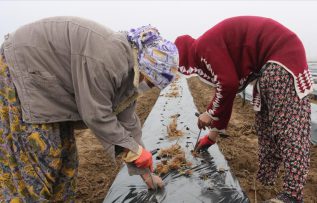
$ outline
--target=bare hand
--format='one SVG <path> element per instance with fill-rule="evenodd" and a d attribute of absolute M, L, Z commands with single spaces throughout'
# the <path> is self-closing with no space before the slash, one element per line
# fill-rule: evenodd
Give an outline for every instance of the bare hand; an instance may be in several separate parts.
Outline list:
<path fill-rule="evenodd" d="M 164 187 L 164 184 L 161 178 L 158 176 L 150 173 L 146 173 L 146 174 L 141 175 L 142 178 L 147 185 L 149 189 L 153 189 L 162 188 Z"/>
<path fill-rule="evenodd" d="M 205 112 L 206 113 L 201 114 L 198 119 L 198 128 L 200 129 L 204 129 L 205 131 L 206 127 L 209 127 L 211 123 L 212 120 L 210 116 Z"/>

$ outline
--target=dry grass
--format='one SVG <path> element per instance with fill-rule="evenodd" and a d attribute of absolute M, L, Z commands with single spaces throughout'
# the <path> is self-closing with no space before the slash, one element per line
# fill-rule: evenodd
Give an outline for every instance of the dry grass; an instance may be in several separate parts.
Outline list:
<path fill-rule="evenodd" d="M 171 122 L 167 127 L 168 138 L 169 137 L 178 137 L 183 136 L 183 132 L 182 131 L 177 129 L 177 119 L 178 118 L 174 117 Z"/>
<path fill-rule="evenodd" d="M 165 174 L 173 170 L 175 170 L 179 172 L 184 174 L 189 175 L 192 173 L 190 169 L 192 163 L 187 161 L 186 159 L 184 150 L 182 149 L 180 145 L 176 144 L 175 144 L 168 148 L 164 148 L 159 151 L 158 157 L 161 161 L 157 164 L 156 169 L 156 173 L 160 175 Z"/>

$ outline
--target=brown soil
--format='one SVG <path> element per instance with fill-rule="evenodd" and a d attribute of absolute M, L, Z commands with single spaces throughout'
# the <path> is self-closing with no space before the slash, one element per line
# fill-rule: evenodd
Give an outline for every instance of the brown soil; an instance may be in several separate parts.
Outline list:
<path fill-rule="evenodd" d="M 76 202 L 102 202 L 106 196 L 107 192 L 119 170 L 121 165 L 120 160 L 115 163 L 110 159 L 106 156 L 105 151 L 102 146 L 97 139 L 90 130 L 82 130 L 75 133 L 76 137 L 76 142 L 78 150 L 79 164 L 78 176 L 77 181 Z M 138 99 L 136 110 L 142 125 L 150 112 L 160 92 L 158 88 L 154 88 L 143 95 Z"/>
<path fill-rule="evenodd" d="M 257 170 L 257 138 L 253 127 L 254 117 L 254 113 L 251 106 L 247 103 L 242 107 L 242 99 L 237 97 L 235 101 L 232 116 L 229 125 L 227 133 L 229 137 L 220 139 L 218 143 L 223 153 L 226 157 L 233 172 L 238 179 L 242 188 L 250 198 L 251 202 L 255 202 L 255 194 L 258 201 L 270 198 L 277 194 L 281 189 L 282 182 L 280 176 L 277 186 L 271 188 L 265 187 L 253 180 Z M 120 168 L 120 162 L 114 163 L 106 156 L 103 148 L 93 134 L 88 130 L 76 131 L 76 136 L 79 158 L 79 172 L 77 180 L 77 202 L 102 202 L 117 173 Z M 193 95 L 195 103 L 199 111 L 203 112 L 210 101 L 212 97 L 213 89 L 209 86 L 201 82 L 196 78 L 189 78 L 189 85 Z M 311 166 L 308 181 L 305 187 L 305 202 L 310 203 L 317 203 L 317 147 L 313 147 L 311 157 Z M 142 124 L 143 124 L 154 104 L 159 94 L 159 89 L 153 89 L 138 99 L 136 111 L 140 118 Z"/>
<path fill-rule="evenodd" d="M 76 182 L 77 186 L 76 197 L 76 202 L 102 202 L 105 197 L 107 192 L 111 185 L 120 168 L 120 162 L 115 163 L 109 158 L 105 155 L 105 151 L 103 147 L 89 129 L 75 133 L 78 152 L 79 161 L 79 165 L 78 176 Z"/>
<path fill-rule="evenodd" d="M 311 95 L 310 99 L 311 103 L 317 104 L 317 96 L 313 95 Z"/>

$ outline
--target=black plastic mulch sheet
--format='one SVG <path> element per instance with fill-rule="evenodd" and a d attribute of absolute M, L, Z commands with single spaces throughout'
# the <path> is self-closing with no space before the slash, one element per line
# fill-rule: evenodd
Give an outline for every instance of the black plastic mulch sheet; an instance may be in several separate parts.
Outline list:
<path fill-rule="evenodd" d="M 188 176 L 175 171 L 170 172 L 162 177 L 166 188 L 159 190 L 148 190 L 142 179 L 138 176 L 129 176 L 126 165 L 122 168 L 113 183 L 104 201 L 108 203 L 122 202 L 127 203 L 153 203 L 157 202 L 168 203 L 179 203 L 183 202 L 190 203 L 202 202 L 223 203 L 240 203 L 249 202 L 248 198 L 241 189 L 237 180 L 231 173 L 226 161 L 220 151 L 217 145 L 210 147 L 208 151 L 203 153 L 200 158 L 193 157 L 191 151 L 196 141 L 199 131 L 196 125 L 197 119 L 195 115 L 196 109 L 191 95 L 188 89 L 186 78 L 181 78 L 175 82 L 177 86 L 176 91 L 174 86 L 166 88 L 161 94 L 145 123 L 143 129 L 143 140 L 147 149 L 152 150 L 169 147 L 177 142 L 185 152 L 187 161 L 193 162 L 191 168 L 193 174 Z M 180 139 L 169 139 L 167 136 L 167 130 L 166 126 L 172 121 L 170 117 L 176 114 L 180 115 L 177 120 L 178 125 L 177 129 L 181 129 L 184 134 Z M 179 91 L 180 96 L 174 97 L 168 97 L 168 93 Z M 154 165 L 161 160 L 156 160 L 157 154 L 153 155 Z M 201 131 L 201 137 L 206 134 L 206 131 Z"/>

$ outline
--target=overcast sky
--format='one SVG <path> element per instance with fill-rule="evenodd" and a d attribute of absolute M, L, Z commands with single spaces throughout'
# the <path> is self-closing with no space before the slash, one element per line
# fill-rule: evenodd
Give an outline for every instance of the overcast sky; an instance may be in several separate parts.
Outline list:
<path fill-rule="evenodd" d="M 151 24 L 159 29 L 163 37 L 173 41 L 180 35 L 187 34 L 197 37 L 217 23 L 226 18 L 241 15 L 255 15 L 273 18 L 283 24 L 296 33 L 301 39 L 305 47 L 308 60 L 317 60 L 317 1 L 253 1 L 241 1 L 237 0 L 233 1 L 183 1 L 179 0 L 173 1 L 154 1 L 150 0 L 136 1 L 111 1 L 107 0 L 103 1 L 28 1 L 14 1 L 0 1 L 0 44 L 3 40 L 3 35 L 13 31 L 22 25 L 45 17 L 53 16 L 68 15 L 84 17 L 98 22 L 114 30 L 125 30 L 147 24 Z"/>

